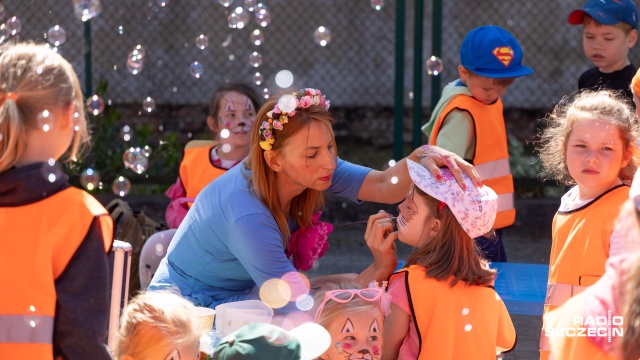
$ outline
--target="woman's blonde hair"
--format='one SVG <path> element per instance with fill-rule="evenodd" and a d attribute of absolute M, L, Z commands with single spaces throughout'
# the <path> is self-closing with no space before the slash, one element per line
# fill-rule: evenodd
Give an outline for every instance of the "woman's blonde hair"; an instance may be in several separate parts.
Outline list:
<path fill-rule="evenodd" d="M 290 235 L 287 219 L 287 215 L 282 209 L 279 198 L 275 171 L 269 167 L 264 157 L 264 150 L 259 146 L 260 138 L 259 129 L 263 122 L 268 120 L 267 113 L 272 110 L 279 100 L 275 98 L 267 101 L 257 113 L 256 120 L 252 129 L 252 136 L 249 157 L 244 166 L 252 171 L 251 187 L 273 215 L 277 223 L 283 239 L 283 244 L 286 249 Z M 275 130 L 275 140 L 270 151 L 275 151 L 277 155 L 282 152 L 289 139 L 301 131 L 308 130 L 311 123 L 315 121 L 321 122 L 326 127 L 335 143 L 335 139 L 332 127 L 335 121 L 332 115 L 323 106 L 313 105 L 307 108 L 297 108 L 294 116 L 289 117 L 288 122 L 283 125 L 283 130 Z M 303 192 L 292 199 L 289 212 L 300 227 L 307 227 L 311 225 L 312 215 L 324 206 L 323 192 L 307 188 Z"/>
<path fill-rule="evenodd" d="M 414 186 L 414 194 L 423 199 L 431 214 L 435 214 L 441 221 L 440 229 L 434 238 L 426 241 L 409 255 L 406 260 L 405 268 L 415 264 L 425 267 L 427 277 L 442 281 L 452 278 L 450 283 L 453 288 L 459 280 L 471 285 L 488 285 L 495 279 L 495 270 L 488 269 L 488 264 L 481 254 L 474 241 L 464 230 L 447 205 L 438 211 L 440 201 L 427 194 L 418 187 Z"/>
<path fill-rule="evenodd" d="M 134 359 L 158 359 L 166 357 L 172 350 L 184 346 L 190 346 L 198 341 L 201 335 L 193 319 L 195 306 L 185 299 L 175 293 L 158 291 L 142 293 L 138 295 L 130 301 L 122 316 L 121 322 L 114 353 L 116 359 L 123 359 L 125 354 Z"/>
<path fill-rule="evenodd" d="M 83 97 L 78 79 L 70 63 L 45 45 L 30 43 L 17 43 L 3 46 L 0 51 L 0 173 L 13 167 L 25 151 L 28 131 L 39 129 L 43 131 L 38 118 L 44 110 L 61 109 L 74 105 L 75 111 L 74 124 L 77 128 L 69 153 L 69 159 L 75 159 L 81 149 L 81 145 L 88 144 L 89 140 L 85 117 Z M 51 126 L 56 126 L 55 121 Z"/>
<path fill-rule="evenodd" d="M 609 90 L 583 91 L 574 98 L 565 97 L 546 118 L 547 128 L 543 131 L 538 148 L 543 166 L 543 170 L 540 176 L 544 179 L 553 179 L 564 185 L 571 185 L 576 183 L 570 174 L 566 162 L 567 143 L 575 123 L 579 120 L 596 119 L 610 123 L 618 129 L 623 145 L 623 151 L 631 155 L 629 163 L 621 169 L 618 176 L 622 180 L 631 180 L 636 170 L 639 159 L 639 154 L 637 145 L 638 135 L 638 121 L 635 113 L 628 102 L 617 92 Z"/>

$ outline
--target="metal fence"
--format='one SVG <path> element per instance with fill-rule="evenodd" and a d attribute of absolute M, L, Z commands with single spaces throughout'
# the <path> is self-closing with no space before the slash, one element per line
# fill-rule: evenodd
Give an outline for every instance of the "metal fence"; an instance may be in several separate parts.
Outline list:
<path fill-rule="evenodd" d="M 150 95 L 160 105 L 183 105 L 206 104 L 215 87 L 228 80 L 238 80 L 253 83 L 256 71 L 264 78 L 257 88 L 273 94 L 279 91 L 275 79 L 280 70 L 289 70 L 293 76 L 292 87 L 318 87 L 330 96 L 332 103 L 338 106 L 393 106 L 396 2 L 387 0 L 380 10 L 374 10 L 370 0 L 263 0 L 272 21 L 265 27 L 258 25 L 254 12 L 243 11 L 250 17 L 243 29 L 229 27 L 227 17 L 245 4 L 245 0 L 103 0 L 101 13 L 91 21 L 92 76 L 94 84 L 101 78 L 109 83 L 107 98 L 118 104 L 137 104 Z M 506 108 L 546 109 L 563 96 L 577 88 L 577 77 L 591 65 L 582 53 L 580 26 L 571 26 L 565 21 L 570 11 L 581 6 L 584 0 L 511 1 L 481 0 L 443 1 L 442 57 L 445 67 L 442 77 L 442 86 L 457 77 L 458 51 L 464 35 L 477 25 L 494 24 L 507 28 L 518 38 L 524 50 L 524 63 L 536 69 L 534 74 L 516 81 L 503 98 Z M 58 49 L 74 66 L 83 82 L 85 78 L 85 25 L 74 15 L 71 0 L 4 0 L 5 20 L 12 16 L 19 18 L 23 26 L 18 38 L 45 42 L 44 35 L 51 26 L 59 25 L 66 30 L 67 40 Z M 409 106 L 413 75 L 413 1 L 406 1 L 404 104 Z M 145 47 L 146 52 L 143 70 L 135 76 L 126 69 L 127 56 L 138 43 Z M 432 1 L 425 1 L 423 32 L 424 37 L 423 58 L 431 56 Z M 314 42 L 314 31 L 322 25 L 331 31 L 331 39 L 325 47 Z M 423 107 L 430 107 L 431 92 L 429 76 L 423 70 Z M 202 67 L 202 74 L 198 79 L 190 73 L 190 65 L 197 61 Z M 259 46 L 252 42 L 250 36 L 257 28 L 265 38 Z M 254 51 L 261 55 L 262 63 L 257 67 L 250 65 L 249 57 Z M 196 37 L 202 34 L 208 37 L 208 46 L 201 50 L 196 44 Z M 639 64 L 640 53 L 637 48 L 631 51 L 631 62 Z"/>

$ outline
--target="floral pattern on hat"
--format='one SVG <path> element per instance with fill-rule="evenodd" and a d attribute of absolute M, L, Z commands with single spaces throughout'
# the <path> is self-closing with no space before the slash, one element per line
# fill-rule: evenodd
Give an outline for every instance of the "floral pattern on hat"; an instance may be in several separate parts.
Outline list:
<path fill-rule="evenodd" d="M 406 160 L 410 176 L 414 184 L 423 191 L 433 197 L 445 203 L 450 209 L 466 233 L 475 238 L 485 234 L 491 230 L 495 221 L 497 209 L 497 194 L 487 186 L 477 188 L 466 174 L 462 174 L 467 189 L 465 191 L 459 186 L 451 172 L 445 168 L 441 169 L 442 179 L 439 183 L 425 167 L 411 160 Z"/>

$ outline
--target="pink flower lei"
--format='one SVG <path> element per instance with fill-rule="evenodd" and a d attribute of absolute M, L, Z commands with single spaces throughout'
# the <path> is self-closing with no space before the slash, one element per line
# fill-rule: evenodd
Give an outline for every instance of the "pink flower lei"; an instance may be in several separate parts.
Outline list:
<path fill-rule="evenodd" d="M 302 89 L 295 93 L 283 95 L 273 109 L 267 113 L 268 120 L 262 122 L 259 130 L 260 134 L 260 140 L 259 144 L 263 150 L 271 150 L 272 146 L 275 141 L 275 130 L 283 130 L 283 124 L 288 123 L 288 118 L 296 115 L 296 109 L 305 109 L 311 106 L 320 106 L 327 110 L 330 108 L 330 101 L 326 99 L 320 90 L 311 88 Z"/>
<path fill-rule="evenodd" d="M 311 227 L 300 227 L 293 232 L 290 237 L 287 249 L 287 258 L 293 257 L 293 265 L 297 270 L 306 271 L 310 269 L 316 260 L 324 256 L 328 248 L 328 243 L 327 239 L 329 234 L 334 230 L 331 224 L 324 222 L 318 220 L 322 212 L 319 211 L 313 215 Z"/>

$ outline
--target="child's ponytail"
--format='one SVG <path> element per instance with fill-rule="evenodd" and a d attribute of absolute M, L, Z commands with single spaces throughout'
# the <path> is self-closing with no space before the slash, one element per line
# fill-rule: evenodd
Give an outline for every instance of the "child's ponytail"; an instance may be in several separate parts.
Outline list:
<path fill-rule="evenodd" d="M 17 93 L 3 92 L 0 101 L 0 173 L 5 171 L 14 166 L 18 159 L 22 154 L 26 147 L 26 126 L 21 118 L 21 114 L 17 105 Z"/>

